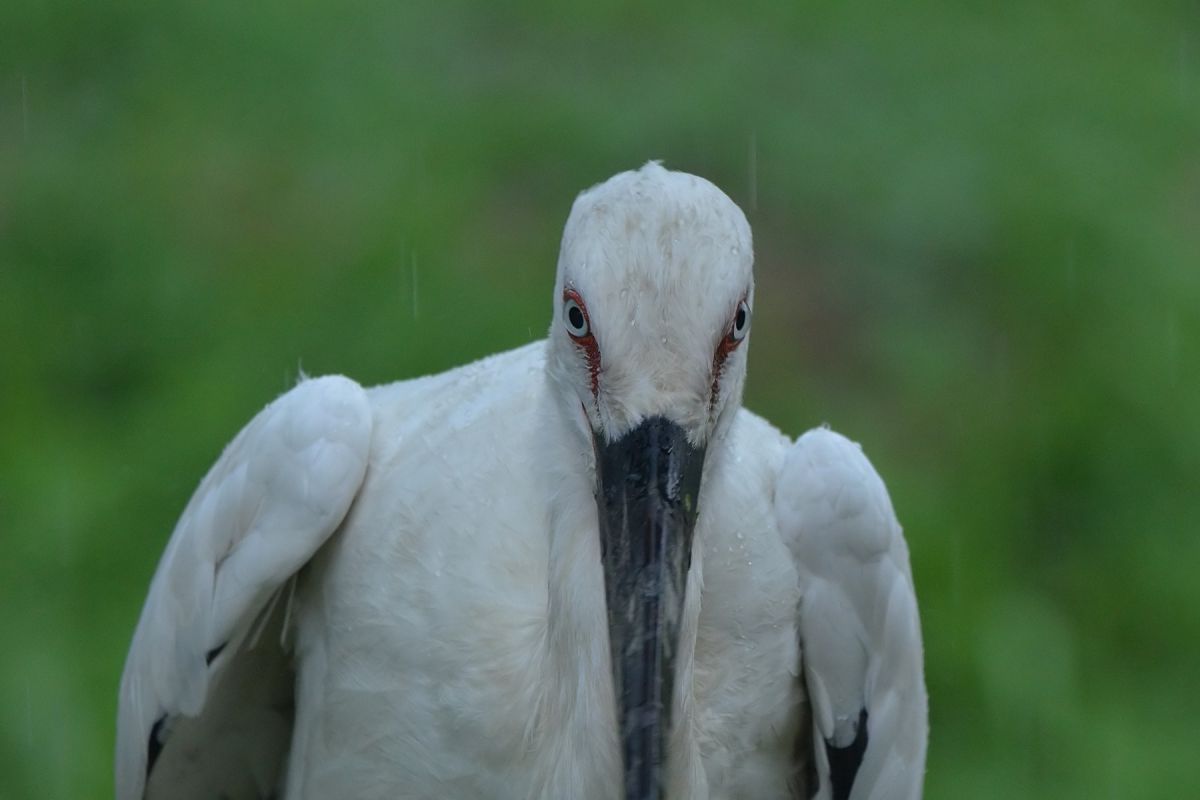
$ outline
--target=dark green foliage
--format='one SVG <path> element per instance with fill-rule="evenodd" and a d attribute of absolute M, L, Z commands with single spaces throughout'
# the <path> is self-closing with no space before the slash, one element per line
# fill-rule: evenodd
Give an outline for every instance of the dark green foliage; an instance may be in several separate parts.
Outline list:
<path fill-rule="evenodd" d="M 1194 785 L 1200 626 L 1200 9 L 1195 2 L 939 4 L 633 4 L 568 11 L 560 4 L 210 2 L 187 4 L 12 1 L 0 13 L 0 642 L 0 798 L 76 798 L 108 795 L 117 678 L 147 583 L 178 512 L 225 441 L 300 373 L 342 372 L 369 384 L 435 371 L 539 337 L 548 325 L 558 233 L 576 191 L 652 157 L 714 179 L 746 209 L 756 233 L 759 289 L 747 403 L 794 434 L 824 421 L 862 442 L 886 478 L 909 537 L 924 619 L 932 706 L 928 798 L 1180 797 Z"/>

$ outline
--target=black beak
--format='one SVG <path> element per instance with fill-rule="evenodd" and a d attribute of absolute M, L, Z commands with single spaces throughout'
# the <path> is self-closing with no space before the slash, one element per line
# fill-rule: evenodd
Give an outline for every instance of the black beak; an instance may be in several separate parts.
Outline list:
<path fill-rule="evenodd" d="M 597 498 L 614 684 L 624 772 L 625 800 L 657 800 L 664 797 L 668 739 L 671 732 L 675 670 L 680 628 L 705 450 L 689 445 L 684 429 L 660 416 L 647 419 L 616 442 L 596 441 L 598 483 Z"/>

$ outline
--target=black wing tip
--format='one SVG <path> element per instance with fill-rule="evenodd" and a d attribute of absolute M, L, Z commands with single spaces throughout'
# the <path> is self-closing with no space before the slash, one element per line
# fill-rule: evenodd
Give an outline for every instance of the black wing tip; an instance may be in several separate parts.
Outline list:
<path fill-rule="evenodd" d="M 843 747 L 836 747 L 830 739 L 825 741 L 826 751 L 830 767 L 830 777 L 832 793 L 832 800 L 848 800 L 858 771 L 861 765 L 868 743 L 868 713 L 864 707 L 860 711 L 855 740 Z"/>
<path fill-rule="evenodd" d="M 210 666 L 213 662 L 224 650 L 229 642 L 225 642 L 209 651 L 206 655 L 206 666 Z"/>
<path fill-rule="evenodd" d="M 146 777 L 148 779 L 154 766 L 160 755 L 165 741 L 165 734 L 163 730 L 164 726 L 167 721 L 167 715 L 164 714 L 155 721 L 150 732 L 147 749 L 147 756 Z"/>
<path fill-rule="evenodd" d="M 148 779 L 163 749 L 168 733 L 167 728 L 169 720 L 168 714 L 163 714 L 152 725 L 149 736 L 147 746 L 146 778 Z M 210 666 L 226 647 L 229 642 L 225 642 L 209 651 L 205 656 L 206 664 Z"/>

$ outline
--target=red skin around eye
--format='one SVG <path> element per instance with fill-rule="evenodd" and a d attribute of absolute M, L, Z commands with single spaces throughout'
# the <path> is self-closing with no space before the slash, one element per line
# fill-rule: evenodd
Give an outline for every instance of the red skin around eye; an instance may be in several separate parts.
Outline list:
<path fill-rule="evenodd" d="M 728 331 L 718 345 L 714 354 L 712 372 L 712 383 L 710 399 L 710 405 L 715 403 L 719 388 L 719 383 L 726 359 L 740 345 L 744 338 L 740 340 L 734 338 L 733 329 L 734 322 L 731 321 Z M 745 301 L 744 297 L 739 303 L 738 307 Z M 735 318 L 736 320 L 737 307 L 735 307 Z"/>
<path fill-rule="evenodd" d="M 598 378 L 601 364 L 599 348 L 594 335 L 591 331 L 591 325 L 586 306 L 580 294 L 572 288 L 566 288 L 563 293 L 563 301 L 572 300 L 577 304 L 584 316 L 588 332 L 585 336 L 578 337 L 568 332 L 574 342 L 584 353 L 589 373 L 591 389 L 594 397 L 598 396 Z"/>

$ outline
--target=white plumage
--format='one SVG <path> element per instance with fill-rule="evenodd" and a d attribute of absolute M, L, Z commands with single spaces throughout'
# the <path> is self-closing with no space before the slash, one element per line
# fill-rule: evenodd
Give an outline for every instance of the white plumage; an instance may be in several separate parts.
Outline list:
<path fill-rule="evenodd" d="M 753 302 L 751 233 L 739 209 L 710 183 L 651 164 L 581 194 L 568 221 L 554 294 L 555 319 L 547 339 L 449 372 L 367 390 L 340 376 L 305 381 L 263 410 L 222 454 L 183 513 L 152 583 L 121 682 L 116 763 L 117 800 L 147 797 L 430 798 L 620 798 L 623 777 L 598 524 L 596 453 L 651 417 L 666 417 L 706 452 L 679 636 L 666 796 L 682 798 L 917 798 L 921 794 L 926 738 L 926 708 L 919 623 L 906 546 L 883 484 L 857 445 L 828 430 L 812 430 L 794 443 L 740 405 L 747 356 L 736 327 Z M 567 296 L 583 300 L 590 339 L 573 336 Z"/>

